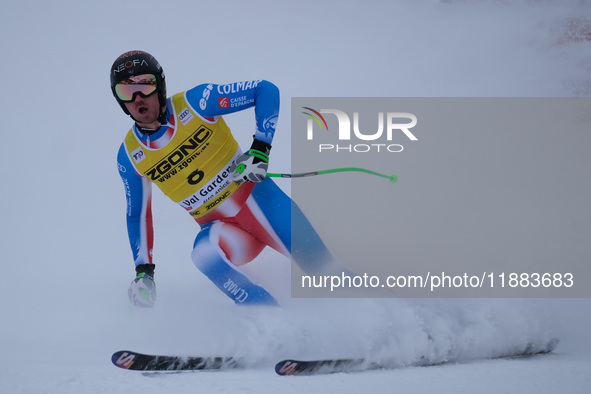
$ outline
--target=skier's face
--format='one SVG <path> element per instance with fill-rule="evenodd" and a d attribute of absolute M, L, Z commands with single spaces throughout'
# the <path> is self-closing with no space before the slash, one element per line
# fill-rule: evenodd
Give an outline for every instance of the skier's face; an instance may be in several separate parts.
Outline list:
<path fill-rule="evenodd" d="M 141 95 L 137 94 L 132 102 L 123 103 L 132 116 L 141 127 L 156 128 L 159 126 L 158 118 L 160 113 L 160 108 L 158 96 L 157 94 L 153 94 L 148 97 L 142 97 Z"/>

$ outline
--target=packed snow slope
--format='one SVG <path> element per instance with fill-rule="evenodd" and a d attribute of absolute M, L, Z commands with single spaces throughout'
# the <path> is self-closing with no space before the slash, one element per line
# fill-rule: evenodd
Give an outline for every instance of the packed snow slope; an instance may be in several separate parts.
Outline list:
<path fill-rule="evenodd" d="M 158 304 L 152 311 L 130 309 L 125 292 L 134 272 L 125 230 L 123 189 L 115 168 L 115 154 L 130 123 L 113 99 L 108 84 L 108 70 L 115 57 L 129 49 L 144 49 L 157 57 L 165 69 L 170 94 L 204 82 L 227 82 L 264 78 L 280 86 L 282 97 L 282 114 L 273 149 L 272 171 L 290 171 L 289 98 L 305 96 L 488 97 L 574 97 L 591 95 L 591 3 L 587 1 L 504 1 L 402 0 L 273 2 L 264 0 L 219 2 L 108 0 L 94 3 L 61 0 L 6 2 L 0 17 L 3 87 L 2 103 L 4 175 L 0 208 L 2 219 L 2 265 L 0 345 L 0 393 L 234 393 L 415 392 L 419 393 L 586 392 L 591 385 L 590 301 L 586 299 L 293 299 L 280 308 L 239 308 L 227 299 L 190 263 L 190 249 L 198 228 L 184 212 L 154 192 Z M 122 349 L 168 354 L 235 355 L 244 357 L 253 368 L 244 371 L 145 375 L 117 369 L 110 364 L 111 352 Z M 302 378 L 276 377 L 271 365 L 282 358 L 366 357 L 402 367 L 425 355 L 452 364 L 429 368 L 405 368 Z M 489 360 L 519 346 L 556 337 L 562 340 L 553 355 L 524 360 Z M 588 205 L 574 205 L 577 214 L 563 230 L 582 245 L 588 244 L 591 224 Z M 247 146 L 254 124 L 252 110 L 227 118 L 242 145 Z M 267 250 L 258 262 L 277 276 L 288 273 L 289 262 Z M 589 264 L 588 248 L 561 249 L 561 259 Z M 555 202 L 561 206 L 591 200 L 588 178 L 576 198 Z M 580 147 L 582 161 L 589 166 L 589 138 Z M 289 192 L 289 181 L 276 181 Z"/>

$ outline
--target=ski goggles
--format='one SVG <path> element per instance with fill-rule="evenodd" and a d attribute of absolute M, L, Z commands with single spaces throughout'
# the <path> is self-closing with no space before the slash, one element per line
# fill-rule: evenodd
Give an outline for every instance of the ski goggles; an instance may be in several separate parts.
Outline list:
<path fill-rule="evenodd" d="M 141 75 L 133 76 L 116 84 L 114 90 L 119 100 L 123 102 L 129 102 L 133 101 L 136 94 L 139 94 L 146 98 L 156 92 L 157 88 L 157 80 L 154 74 L 143 74 Z"/>

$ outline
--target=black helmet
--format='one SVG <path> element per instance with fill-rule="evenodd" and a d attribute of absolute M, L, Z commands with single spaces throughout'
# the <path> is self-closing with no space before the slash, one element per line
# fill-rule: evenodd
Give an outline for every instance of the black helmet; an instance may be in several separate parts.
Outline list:
<path fill-rule="evenodd" d="M 148 74 L 152 74 L 156 77 L 157 85 L 157 92 L 161 108 L 166 104 L 166 89 L 165 76 L 162 68 L 156 59 L 148 53 L 143 51 L 127 51 L 116 59 L 111 68 L 110 79 L 111 90 L 115 98 L 125 113 L 129 115 L 129 112 L 123 103 L 116 94 L 115 87 L 118 83 L 135 75 Z"/>

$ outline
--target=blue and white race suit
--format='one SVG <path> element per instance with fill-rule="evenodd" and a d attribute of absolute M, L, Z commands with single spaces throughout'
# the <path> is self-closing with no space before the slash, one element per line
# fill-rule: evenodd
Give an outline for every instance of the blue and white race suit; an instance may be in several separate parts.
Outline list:
<path fill-rule="evenodd" d="M 203 84 L 168 98 L 166 104 L 166 123 L 154 132 L 145 133 L 134 124 L 127 134 L 117 156 L 119 172 L 124 184 L 127 203 L 127 229 L 135 265 L 152 264 L 153 234 L 151 206 L 151 187 L 154 183 L 172 200 L 186 210 L 200 226 L 192 251 L 192 261 L 217 287 L 239 304 L 277 304 L 276 300 L 267 290 L 253 282 L 239 267 L 253 260 L 267 245 L 294 260 L 306 271 L 313 272 L 331 259 L 330 253 L 297 205 L 269 178 L 259 183 L 246 182 L 239 185 L 232 181 L 231 164 L 242 152 L 222 116 L 249 108 L 254 108 L 256 127 L 254 137 L 271 145 L 275 133 L 279 112 L 279 91 L 275 85 L 264 80 L 224 84 Z M 292 236 L 299 237 L 298 245 L 306 245 L 302 250 L 292 251 Z"/>

